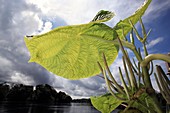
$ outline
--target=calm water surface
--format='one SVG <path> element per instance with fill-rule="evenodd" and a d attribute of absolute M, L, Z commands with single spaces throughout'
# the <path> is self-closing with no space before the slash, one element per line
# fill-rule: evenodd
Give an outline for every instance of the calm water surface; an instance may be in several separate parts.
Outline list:
<path fill-rule="evenodd" d="M 78 103 L 62 104 L 58 104 L 54 105 L 48 104 L 30 104 L 14 102 L 1 102 L 0 105 L 0 113 L 101 113 L 98 111 L 92 106 L 87 103 Z M 112 113 L 117 113 L 117 111 L 115 111 Z"/>

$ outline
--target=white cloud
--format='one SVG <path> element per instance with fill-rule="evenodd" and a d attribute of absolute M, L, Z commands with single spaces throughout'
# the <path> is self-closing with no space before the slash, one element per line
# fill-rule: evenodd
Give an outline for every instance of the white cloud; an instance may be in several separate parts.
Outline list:
<path fill-rule="evenodd" d="M 102 0 L 99 1 L 95 0 L 76 0 L 72 1 L 64 0 L 50 0 L 50 2 L 47 0 L 31 0 L 26 2 L 31 3 L 35 5 L 41 10 L 43 15 L 47 16 L 49 18 L 53 18 L 57 16 L 65 20 L 69 25 L 76 24 L 80 24 L 89 22 L 94 17 L 96 13 L 102 9 L 112 11 L 116 13 L 116 15 L 109 24 L 112 26 L 116 24 L 120 19 L 123 19 L 129 16 L 135 12 L 137 8 L 143 4 L 144 0 L 142 1 L 132 0 L 131 2 L 127 1 L 119 0 L 113 0 L 115 1 L 109 0 L 106 1 Z M 144 21 L 149 21 L 153 20 L 161 15 L 163 11 L 167 10 L 169 7 L 170 1 L 167 0 L 163 2 L 158 1 L 160 2 L 153 1 L 146 12 L 145 16 Z M 152 15 L 152 17 L 151 17 L 147 15 Z M 133 7 L 132 5 L 133 2 Z"/>
<path fill-rule="evenodd" d="M 58 16 L 64 19 L 69 25 L 74 24 L 86 23 L 90 21 L 94 17 L 96 13 L 102 9 L 107 10 L 114 11 L 116 14 L 114 21 L 116 20 L 117 21 L 126 17 L 132 14 L 142 3 L 142 1 L 135 2 L 137 1 L 135 0 L 131 1 L 131 2 L 125 1 L 116 0 L 112 1 L 110 0 L 106 1 L 102 0 L 101 1 L 91 0 L 74 0 L 74 3 L 73 1 L 63 0 L 51 0 L 50 2 L 47 0 L 30 0 L 29 2 L 36 5 L 37 7 L 41 9 L 42 13 L 50 18 L 55 18 L 53 17 Z M 131 7 L 131 3 L 132 1 L 133 3 L 133 7 L 129 8 L 130 5 Z"/>
<path fill-rule="evenodd" d="M 122 57 L 121 59 L 122 55 L 122 54 L 123 53 L 119 52 L 119 56 L 118 57 L 110 67 L 111 72 L 116 81 L 120 84 L 121 84 L 119 73 L 119 67 L 123 70 L 124 70 L 123 66 Z M 124 71 L 123 72 L 124 74 Z"/>
<path fill-rule="evenodd" d="M 30 76 L 27 76 L 21 73 L 17 72 L 15 72 L 11 73 L 12 77 L 11 75 L 11 81 L 14 83 L 21 83 L 26 85 L 30 85 L 34 84 L 34 82 Z"/>
<path fill-rule="evenodd" d="M 49 21 L 47 21 L 47 23 L 46 21 L 40 30 L 40 33 L 38 34 L 42 34 L 47 32 L 51 30 L 52 28 L 52 23 Z"/>
<path fill-rule="evenodd" d="M 149 43 L 148 41 L 147 48 L 149 49 L 153 47 L 157 44 L 163 41 L 163 37 L 159 37 L 155 39 L 150 41 Z"/>
<path fill-rule="evenodd" d="M 105 94 L 107 92 L 106 89 L 105 83 L 104 79 L 101 78 L 97 76 L 94 76 L 94 77 L 82 79 L 80 80 L 73 80 L 75 81 L 69 80 L 65 80 L 63 83 L 63 90 L 67 92 L 69 94 L 73 96 L 78 98 L 79 97 L 89 97 L 93 95 L 98 95 Z"/>
<path fill-rule="evenodd" d="M 159 60 L 155 60 L 153 61 L 154 65 L 154 74 L 155 72 L 157 75 L 156 65 L 162 66 L 161 67 L 166 74 L 168 71 L 166 67 L 166 65 L 164 61 Z M 154 76 L 152 73 L 151 78 L 152 84 L 154 88 L 158 91 L 159 91 L 159 89 Z"/>
<path fill-rule="evenodd" d="M 0 60 L 1 64 L 2 64 L 4 65 L 0 65 L 0 68 L 8 68 L 12 66 L 13 65 L 11 61 L 5 58 L 0 56 Z"/>

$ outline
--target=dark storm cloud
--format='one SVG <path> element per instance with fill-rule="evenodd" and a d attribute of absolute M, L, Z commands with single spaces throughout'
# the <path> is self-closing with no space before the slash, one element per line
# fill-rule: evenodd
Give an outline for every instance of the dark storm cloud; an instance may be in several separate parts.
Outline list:
<path fill-rule="evenodd" d="M 107 92 L 107 90 L 104 79 L 99 77 L 100 76 L 96 76 L 92 77 L 79 80 L 74 80 L 72 81 L 68 80 L 67 82 L 63 83 L 64 89 L 68 94 L 80 97 L 80 96 L 83 97 L 89 97 L 93 95 L 93 96 L 95 95 L 99 95 L 103 94 Z"/>
<path fill-rule="evenodd" d="M 37 65 L 32 64 L 28 64 L 27 61 L 29 60 L 29 56 L 23 39 L 24 35 L 32 33 L 32 32 L 37 30 L 39 24 L 35 17 L 40 11 L 40 10 L 35 7 L 35 6 L 31 4 L 27 4 L 24 0 L 18 0 L 14 1 L 8 0 L 1 0 L 0 3 L 0 55 L 1 66 L 0 71 L 0 81 L 9 81 L 26 83 L 33 84 L 47 83 L 50 82 L 50 78 L 47 76 L 48 72 L 44 70 L 44 69 Z M 29 13 L 32 15 L 27 15 L 27 13 Z"/>
<path fill-rule="evenodd" d="M 10 28 L 13 27 L 14 27 L 14 21 L 13 19 L 15 15 L 20 14 L 22 13 L 20 12 L 26 11 L 30 11 L 37 12 L 38 10 L 34 5 L 28 4 L 23 0 L 18 0 L 14 1 L 8 0 L 1 0 L 0 3 L 1 4 L 0 7 L 0 18 L 1 16 L 0 26 L 1 32 L 2 30 L 4 31 L 8 31 L 9 33 Z M 18 19 L 21 18 L 22 18 L 21 15 L 18 15 Z"/>

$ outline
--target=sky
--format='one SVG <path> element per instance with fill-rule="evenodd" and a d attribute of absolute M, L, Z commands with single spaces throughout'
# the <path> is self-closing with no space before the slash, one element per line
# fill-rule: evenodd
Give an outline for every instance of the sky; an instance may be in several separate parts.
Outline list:
<path fill-rule="evenodd" d="M 75 98 L 82 98 L 103 94 L 107 92 L 105 81 L 101 78 L 97 76 L 92 77 L 78 80 L 70 80 L 60 77 L 49 72 L 39 65 L 35 63 L 28 63 L 30 56 L 24 42 L 24 35 L 32 35 L 41 34 L 49 31 L 57 27 L 71 25 L 87 23 L 91 21 L 98 11 L 102 9 L 105 10 L 113 11 L 116 15 L 112 20 L 106 23 L 108 26 L 112 27 L 118 22 L 134 13 L 137 8 L 143 4 L 144 0 L 90 0 L 0 0 L 0 66 L 0 81 L 5 81 L 30 85 L 44 84 L 48 84 L 54 87 L 58 90 L 64 91 L 68 94 Z M 167 54 L 170 49 L 169 43 L 170 25 L 170 0 L 153 0 L 153 1 L 146 12 L 142 19 L 146 26 L 146 30 L 153 29 L 149 37 L 147 46 L 149 50 L 149 53 L 158 53 Z M 122 66 L 121 55 L 120 52 L 116 60 L 111 66 L 110 68 L 115 77 L 118 82 L 120 82 L 117 70 L 118 66 Z M 164 66 L 164 62 L 155 61 Z M 154 82 L 154 87 L 157 87 Z M 139 25 L 136 26 L 139 28 Z"/>

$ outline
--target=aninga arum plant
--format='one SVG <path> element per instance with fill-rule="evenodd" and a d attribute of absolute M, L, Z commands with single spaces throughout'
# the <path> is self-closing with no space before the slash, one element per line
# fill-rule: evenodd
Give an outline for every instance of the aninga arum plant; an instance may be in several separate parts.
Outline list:
<path fill-rule="evenodd" d="M 151 2 L 151 0 L 146 0 L 144 4 L 131 16 L 119 22 L 112 28 L 103 23 L 104 22 L 110 20 L 114 16 L 113 12 L 101 10 L 93 19 L 93 20 L 86 24 L 67 26 L 57 28 L 47 33 L 40 35 L 30 37 L 26 36 L 24 40 L 28 49 L 30 52 L 31 58 L 29 62 L 36 62 L 55 74 L 69 79 L 79 79 L 93 76 L 102 72 L 110 93 L 97 97 L 91 97 L 92 104 L 100 111 L 104 113 L 108 113 L 112 111 L 116 108 L 122 103 L 126 103 L 125 113 L 129 108 L 133 107 L 145 113 L 148 112 L 155 112 L 162 113 L 162 109 L 155 95 L 155 91 L 152 86 L 150 78 L 153 72 L 153 65 L 152 60 L 162 60 L 170 62 L 170 57 L 165 55 L 159 54 L 155 54 L 149 55 L 146 46 L 146 42 L 151 30 L 147 33 L 144 26 L 141 18 L 147 8 Z M 127 79 L 127 84 L 124 78 L 123 71 L 119 67 L 120 79 L 123 85 L 118 84 L 111 72 L 109 67 L 113 62 L 118 54 L 119 48 L 120 48 L 123 54 L 122 59 L 124 66 L 125 75 Z M 163 96 L 167 101 L 169 105 L 169 83 L 167 77 L 161 78 L 159 72 L 156 79 L 161 92 Z M 144 59 L 141 53 L 140 48 L 136 48 L 135 43 L 136 38 L 143 44 L 143 49 L 145 53 Z M 133 64 L 131 61 L 127 51 L 123 47 L 130 49 L 134 54 L 137 60 L 137 64 L 133 58 Z M 142 29 L 143 36 L 140 36 L 135 26 L 138 21 L 140 22 Z M 127 39 L 126 36 L 130 31 L 130 39 Z M 134 36 L 134 32 L 136 35 L 136 37 Z"/>
<path fill-rule="evenodd" d="M 119 45 L 120 43 L 120 48 L 123 54 L 122 60 L 123 62 L 127 83 L 125 83 L 125 80 L 123 76 L 121 68 L 119 66 L 119 71 L 120 79 L 123 85 L 123 90 L 121 87 L 115 80 L 114 76 L 111 73 L 109 69 L 105 55 L 103 53 L 103 60 L 105 65 L 103 68 L 99 62 L 98 63 L 99 67 L 104 77 L 109 90 L 113 97 L 122 102 L 122 101 L 128 105 L 124 111 L 122 112 L 126 112 L 128 108 L 132 107 L 136 108 L 144 113 L 147 112 L 153 113 L 156 112 L 160 113 L 162 112 L 160 103 L 157 100 L 155 95 L 156 95 L 155 91 L 152 86 L 151 83 L 150 76 L 152 75 L 153 71 L 153 64 L 152 60 L 162 60 L 168 62 L 169 62 L 170 58 L 168 55 L 158 54 L 150 54 L 149 56 L 146 46 L 147 37 L 146 33 L 142 20 L 140 18 L 140 21 L 142 29 L 143 36 L 146 36 L 146 37 L 142 38 L 139 34 L 137 30 L 134 30 L 135 29 L 136 29 L 131 21 L 129 21 L 132 26 L 135 33 L 137 38 L 143 45 L 144 50 L 145 54 L 145 56 L 143 59 L 139 48 L 137 52 L 136 48 L 132 50 L 138 61 L 138 64 L 135 63 L 134 58 L 132 63 L 126 50 L 125 50 L 121 41 L 118 36 Z M 156 66 L 158 76 L 157 78 L 156 73 L 154 73 L 156 80 L 157 83 L 161 93 L 166 101 L 168 106 L 170 103 L 170 81 L 167 76 L 162 69 L 161 66 Z M 134 41 L 134 36 L 131 31 L 130 38 L 130 42 L 127 41 L 127 43 L 135 44 Z M 97 101 L 98 97 L 97 97 L 95 101 L 95 98 L 92 98 L 92 102 Z M 121 95 L 121 97 L 116 95 L 118 94 Z M 108 74 L 107 76 L 106 74 L 106 70 Z M 136 73 L 137 77 L 134 77 Z M 141 77 L 142 79 L 144 81 L 141 81 Z M 124 95 L 123 98 L 122 97 L 122 95 Z M 117 89 L 119 90 L 114 90 Z"/>

